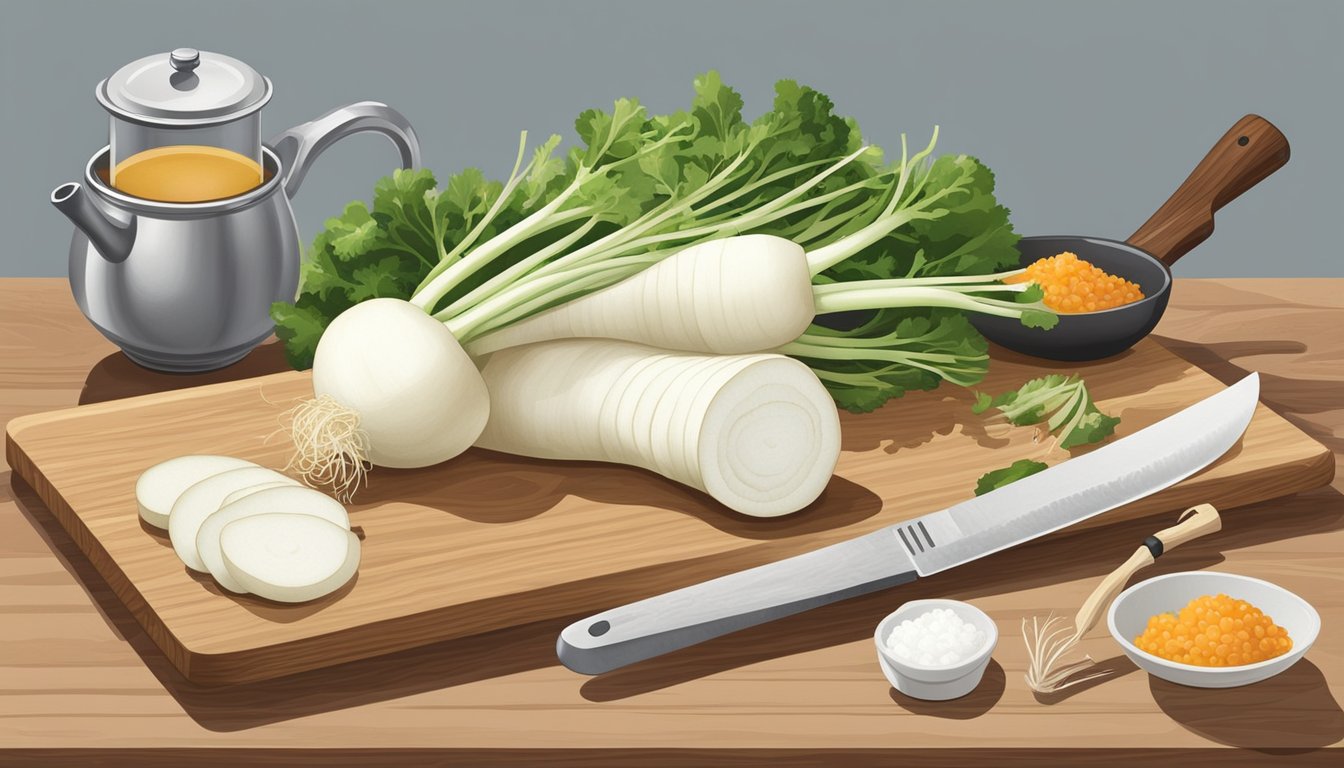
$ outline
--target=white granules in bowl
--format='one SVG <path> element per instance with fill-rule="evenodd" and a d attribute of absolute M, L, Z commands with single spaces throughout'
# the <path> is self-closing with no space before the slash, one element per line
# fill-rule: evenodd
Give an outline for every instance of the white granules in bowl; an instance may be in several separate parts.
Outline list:
<path fill-rule="evenodd" d="M 933 609 L 912 620 L 905 620 L 895 626 L 886 641 L 886 648 L 894 657 L 912 665 L 929 666 L 944 666 L 958 663 L 971 657 L 985 645 L 986 633 L 973 624 L 966 622 L 951 609 Z"/>

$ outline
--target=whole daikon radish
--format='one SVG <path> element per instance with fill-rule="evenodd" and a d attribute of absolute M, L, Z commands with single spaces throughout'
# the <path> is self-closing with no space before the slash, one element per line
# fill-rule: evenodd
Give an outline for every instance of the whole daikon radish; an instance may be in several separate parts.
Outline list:
<path fill-rule="evenodd" d="M 827 391 L 804 364 L 780 355 L 711 356 L 666 352 L 633 343 L 590 339 L 569 339 L 508 349 L 491 355 L 482 372 L 491 400 L 489 421 L 477 443 L 478 447 L 537 458 L 609 461 L 641 467 L 703 491 L 731 509 L 751 516 L 770 517 L 795 512 L 813 502 L 827 485 L 840 453 L 840 428 L 835 406 Z"/>
<path fill-rule="evenodd" d="M 1028 291 L 1033 283 L 1002 284 L 1001 280 L 1022 270 L 996 274 L 813 282 L 815 276 L 844 258 L 845 253 L 881 238 L 890 222 L 870 232 L 868 227 L 831 245 L 809 252 L 790 240 L 770 235 L 754 234 L 727 237 L 690 246 L 608 287 L 514 321 L 509 318 L 524 311 L 528 305 L 515 306 L 499 299 L 470 311 L 476 318 L 450 321 L 462 325 L 467 350 L 473 357 L 523 344 L 567 338 L 605 338 L 629 341 L 664 349 L 728 355 L 777 350 L 800 339 L 818 315 L 858 310 L 909 307 L 938 307 L 1016 318 L 1029 325 L 1052 326 L 1056 317 L 1038 301 L 1005 300 L 1004 295 Z M 504 326 L 484 333 L 475 331 L 493 311 Z"/>
<path fill-rule="evenodd" d="M 805 332 L 817 313 L 808 258 L 802 247 L 784 238 L 766 235 L 745 235 L 714 240 L 687 248 L 607 288 L 560 305 L 483 336 L 466 345 L 473 356 L 528 343 L 566 338 L 608 338 L 632 341 L 659 348 L 731 354 L 769 350 L 795 340 Z"/>
<path fill-rule="evenodd" d="M 348 499 L 361 483 L 369 465 L 399 468 L 424 467 L 446 461 L 470 447 L 485 423 L 489 400 L 478 371 L 451 331 L 419 308 L 401 299 L 377 298 L 361 302 L 337 316 L 325 330 L 315 352 L 312 379 L 315 398 L 302 402 L 294 409 L 291 430 L 297 453 L 291 467 L 312 485 L 332 485 L 338 497 Z"/>

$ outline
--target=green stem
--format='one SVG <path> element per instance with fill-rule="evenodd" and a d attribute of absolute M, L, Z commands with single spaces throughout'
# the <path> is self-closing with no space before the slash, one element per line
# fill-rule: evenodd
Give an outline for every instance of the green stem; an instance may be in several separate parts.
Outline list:
<path fill-rule="evenodd" d="M 587 175 L 581 168 L 573 182 L 550 202 L 504 232 L 492 238 L 453 264 L 412 296 L 411 303 L 428 312 L 453 288 L 481 267 L 523 240 L 553 225 L 548 218 L 557 212 L 579 188 Z"/>
<path fill-rule="evenodd" d="M 572 233 L 544 248 L 533 253 L 499 273 L 433 315 L 438 319 L 445 321 L 460 314 L 504 287 L 511 285 L 529 271 L 572 246 L 588 234 L 601 220 L 596 217 L 591 217 Z"/>
<path fill-rule="evenodd" d="M 815 310 L 817 315 L 837 312 L 902 307 L 939 307 L 977 312 L 1005 317 L 1020 318 L 1025 310 L 1044 308 L 1033 304 L 1020 304 L 967 295 L 958 290 L 935 287 L 891 287 L 890 284 L 904 281 L 866 281 L 818 286 L 813 288 Z M 1004 290 L 1011 286 L 995 287 L 984 290 Z M 885 283 L 889 285 L 870 287 L 870 283 Z"/>
<path fill-rule="evenodd" d="M 927 343 L 927 336 L 907 337 L 902 337 L 893 332 L 882 336 L 874 337 L 839 335 L 829 336 L 808 332 L 794 340 L 799 343 L 819 345 L 832 345 L 841 344 L 856 348 L 877 348 L 906 346 Z"/>
<path fill-rule="evenodd" d="M 473 244 L 488 223 L 494 219 L 521 180 L 519 173 L 520 165 L 525 154 L 527 131 L 522 131 L 520 137 L 519 150 L 509 179 L 502 189 L 500 194 L 483 219 L 449 252 L 444 251 L 443 236 L 440 227 L 441 221 L 434 221 L 434 229 L 439 259 L 413 293 L 417 294 L 452 265 L 466 248 Z M 533 163 L 529 162 L 527 169 L 531 168 Z"/>
<path fill-rule="evenodd" d="M 925 199 L 898 212 L 913 169 L 919 167 L 932 153 L 938 137 L 939 127 L 935 126 L 931 140 L 924 150 L 907 160 L 906 138 L 902 134 L 902 154 L 900 177 L 886 209 L 880 217 L 870 225 L 855 233 L 808 254 L 809 264 L 813 275 L 819 274 L 877 242 L 894 230 L 916 217 L 914 212 L 926 208 L 953 188 L 946 188 L 930 198 Z"/>
<path fill-rule="evenodd" d="M 553 275 L 528 282 L 537 289 L 529 295 L 515 296 L 500 294 L 445 322 L 453 333 L 463 344 L 569 297 L 586 294 L 618 280 L 621 276 L 635 272 L 662 257 L 642 256 L 590 265 L 557 275 Z M 615 281 L 609 273 L 617 273 Z"/>
<path fill-rule="evenodd" d="M 670 199 L 642 216 L 634 222 L 574 252 L 541 267 L 536 274 L 547 274 L 561 271 L 586 262 L 613 257 L 613 253 L 619 253 L 630 250 L 625 244 L 642 234 L 663 224 L 674 217 L 690 210 L 693 205 L 723 186 L 748 157 L 756 145 L 751 144 L 723 169 L 709 179 L 698 189 L 675 203 Z"/>
<path fill-rule="evenodd" d="M 792 342 L 776 349 L 775 351 L 790 356 L 816 359 L 849 361 L 854 359 L 853 351 L 845 347 L 818 346 Z M 863 358 L 906 365 L 931 372 L 944 379 L 953 380 L 946 367 L 927 364 L 911 353 L 894 350 L 878 350 L 865 350 Z M 949 362 L 980 359 L 953 356 Z"/>
<path fill-rule="evenodd" d="M 625 158 L 607 163 L 596 169 L 580 165 L 575 172 L 575 179 L 550 202 L 504 232 L 500 233 L 421 285 L 412 296 L 411 302 L 428 312 L 460 283 L 518 243 L 565 221 L 548 221 L 590 178 L 603 175 L 661 147 L 670 142 L 680 140 L 683 136 L 678 128 L 655 141 L 643 146 L 635 153 Z M 579 217 L 594 212 L 589 206 L 567 212 L 571 222 L 579 210 Z M 610 139 L 599 156 L 609 148 Z"/>
<path fill-rule="evenodd" d="M 836 190 L 783 208 L 779 207 L 804 194 L 833 173 L 859 156 L 864 149 L 842 159 L 822 173 L 810 179 L 805 186 L 799 187 L 763 206 L 748 211 L 736 218 L 686 229 L 670 231 L 633 240 L 622 238 L 623 242 L 609 243 L 600 240 L 590 246 L 587 253 L 576 252 L 547 266 L 544 271 L 552 271 L 564 268 L 572 261 L 591 262 L 640 251 L 651 247 L 677 243 L 676 249 L 684 248 L 705 241 L 733 235 L 809 209 L 878 183 L 876 179 L 866 179 Z"/>
<path fill-rule="evenodd" d="M 495 219 L 507 200 L 529 172 L 535 163 L 536 158 L 529 162 L 525 168 L 521 167 L 526 151 L 527 131 L 522 131 L 515 163 L 509 177 L 500 194 L 486 214 L 452 250 L 443 256 L 440 263 L 455 260 L 473 244 L 487 225 Z"/>

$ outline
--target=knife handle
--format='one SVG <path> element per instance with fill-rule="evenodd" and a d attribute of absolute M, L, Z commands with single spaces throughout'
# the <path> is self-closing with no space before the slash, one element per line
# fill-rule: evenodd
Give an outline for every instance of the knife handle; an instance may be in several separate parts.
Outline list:
<path fill-rule="evenodd" d="M 918 574 L 898 542 L 894 530 L 885 529 L 794 557 L 725 576 L 606 611 L 565 627 L 557 641 L 557 656 L 566 667 L 581 674 L 596 675 L 733 632 L 830 603 L 914 580 Z"/>
<path fill-rule="evenodd" d="M 1105 608 L 1110 604 L 1136 572 L 1154 563 L 1156 558 L 1182 544 L 1221 529 L 1221 519 L 1216 509 L 1211 504 L 1202 504 L 1186 510 L 1179 519 L 1177 525 L 1162 530 L 1148 537 L 1127 561 L 1106 576 L 1081 607 L 1075 619 L 1075 638 L 1080 637 L 1094 627 Z"/>

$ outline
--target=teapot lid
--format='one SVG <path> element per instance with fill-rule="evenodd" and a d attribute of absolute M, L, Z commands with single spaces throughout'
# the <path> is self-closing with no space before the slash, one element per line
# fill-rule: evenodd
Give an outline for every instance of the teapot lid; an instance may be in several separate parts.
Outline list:
<path fill-rule="evenodd" d="M 227 122 L 255 112 L 269 100 L 272 90 L 270 81 L 246 64 L 229 56 L 190 48 L 178 48 L 169 53 L 154 54 L 127 64 L 97 85 L 96 96 L 103 107 L 120 118 L 147 125 L 198 126 Z"/>

